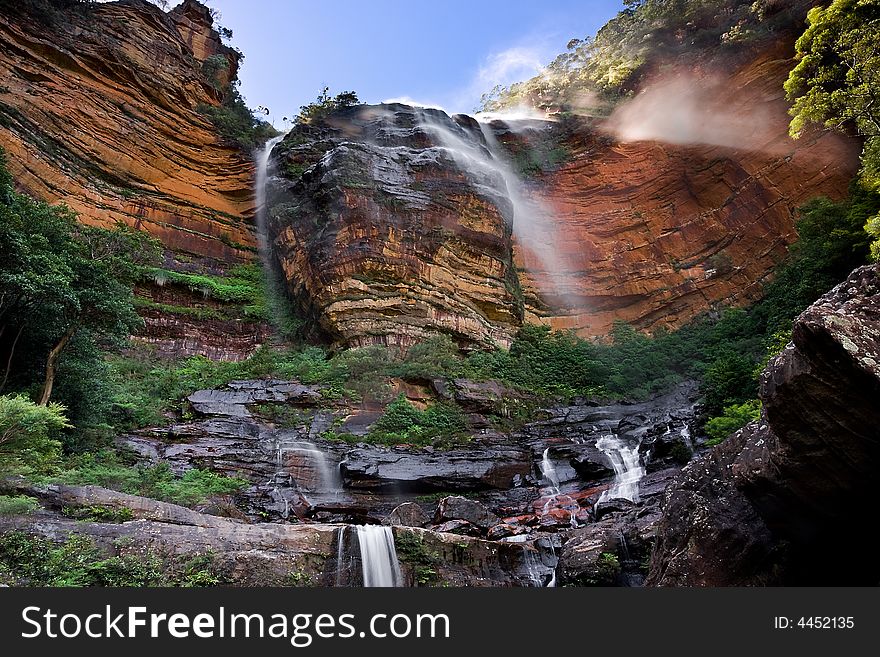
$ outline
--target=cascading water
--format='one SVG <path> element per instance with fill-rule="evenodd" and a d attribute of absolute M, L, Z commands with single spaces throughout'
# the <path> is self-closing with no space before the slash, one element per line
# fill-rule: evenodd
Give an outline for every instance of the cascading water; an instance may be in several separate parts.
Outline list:
<path fill-rule="evenodd" d="M 288 453 L 297 453 L 305 456 L 317 475 L 317 481 L 313 481 L 310 490 L 315 491 L 337 493 L 342 486 L 338 467 L 329 464 L 326 454 L 313 443 L 305 441 L 278 439 L 276 443 L 276 464 L 279 472 L 286 471 L 284 455 Z M 294 477 L 298 479 L 303 477 Z"/>
<path fill-rule="evenodd" d="M 596 447 L 608 456 L 611 461 L 615 476 L 610 488 L 602 493 L 599 502 L 612 499 L 625 499 L 635 502 L 639 502 L 639 482 L 645 473 L 645 469 L 641 462 L 638 443 L 631 447 L 627 442 L 613 435 L 607 435 L 597 440 Z"/>
<path fill-rule="evenodd" d="M 360 549 L 364 587 L 399 587 L 403 585 L 403 580 L 395 546 L 393 532 L 391 527 L 379 525 L 358 525 L 357 530 L 357 536 Z"/>
<path fill-rule="evenodd" d="M 343 574 L 349 567 L 342 567 L 345 560 L 345 555 L 346 549 L 345 538 L 347 526 L 344 525 L 340 527 L 338 534 L 337 542 L 336 587 L 343 587 Z"/>
<path fill-rule="evenodd" d="M 560 491 L 560 482 L 555 468 L 549 456 L 550 452 L 550 448 L 549 447 L 544 450 L 542 457 L 541 470 L 544 477 L 551 485 L 554 491 L 557 495 Z"/>
<path fill-rule="evenodd" d="M 571 526 L 575 528 L 578 527 L 577 515 L 580 510 L 580 506 L 577 501 L 570 496 L 561 493 L 559 476 L 553 463 L 550 457 L 550 449 L 549 447 L 544 450 L 542 455 L 541 470 L 543 477 L 549 482 L 552 493 L 547 499 L 542 510 L 542 515 L 546 515 L 550 512 L 551 508 L 555 505 L 569 513 Z"/>
<path fill-rule="evenodd" d="M 558 256 L 555 224 L 552 214 L 544 204 L 528 195 L 522 181 L 508 162 L 500 145 L 489 125 L 480 122 L 480 132 L 474 134 L 454 122 L 450 125 L 438 119 L 436 113 L 422 112 L 422 126 L 440 146 L 449 152 L 463 171 L 478 179 L 473 182 L 478 186 L 495 187 L 497 191 L 502 191 L 512 206 L 512 223 L 514 235 L 536 258 L 554 294 L 561 296 L 561 276 L 565 270 Z M 493 185 L 489 180 L 498 181 Z"/>
<path fill-rule="evenodd" d="M 261 151 L 255 152 L 255 183 L 256 217 L 257 234 L 259 251 L 264 263 L 267 259 L 268 253 L 268 219 L 267 196 L 267 185 L 269 178 L 270 159 L 273 148 L 283 139 L 285 135 L 279 135 L 268 140 Z"/>

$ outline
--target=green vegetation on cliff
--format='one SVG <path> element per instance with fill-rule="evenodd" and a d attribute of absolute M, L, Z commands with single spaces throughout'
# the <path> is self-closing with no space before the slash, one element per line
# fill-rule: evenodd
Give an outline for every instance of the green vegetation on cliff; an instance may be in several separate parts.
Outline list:
<path fill-rule="evenodd" d="M 880 0 L 834 0 L 829 6 L 813 8 L 808 15 L 808 28 L 796 43 L 798 64 L 791 72 L 785 86 L 788 97 L 793 101 L 791 131 L 792 137 L 798 137 L 810 123 L 820 123 L 829 128 L 847 131 L 853 129 L 865 139 L 859 183 L 866 193 L 880 194 L 880 47 Z M 865 227 L 873 241 L 871 248 L 873 259 L 880 259 L 880 212 L 866 218 Z"/>
<path fill-rule="evenodd" d="M 566 51 L 554 59 L 541 74 L 529 80 L 504 87 L 497 87 L 483 96 L 483 111 L 497 111 L 523 104 L 533 107 L 572 110 L 597 109 L 631 92 L 643 71 L 653 63 L 668 64 L 680 57 L 694 58 L 702 54 L 721 60 L 746 51 L 746 46 L 768 40 L 801 23 L 809 2 L 783 2 L 768 0 L 626 0 L 624 9 L 594 36 L 569 40 Z"/>

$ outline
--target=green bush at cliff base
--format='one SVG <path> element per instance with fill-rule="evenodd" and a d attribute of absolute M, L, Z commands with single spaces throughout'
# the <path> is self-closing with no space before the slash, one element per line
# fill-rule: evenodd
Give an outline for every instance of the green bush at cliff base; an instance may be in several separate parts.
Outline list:
<path fill-rule="evenodd" d="M 89 536 L 72 535 L 60 543 L 19 531 L 10 531 L 0 535 L 0 584 L 25 586 L 78 587 L 94 586 L 119 587 L 175 586 L 179 587 L 214 586 L 226 583 L 226 579 L 211 553 L 182 556 L 167 556 L 149 551 L 108 556 Z"/>
<path fill-rule="evenodd" d="M 711 446 L 719 443 L 739 429 L 760 417 L 761 409 L 761 402 L 756 399 L 739 404 L 735 404 L 725 407 L 722 415 L 714 417 L 707 421 L 705 425 L 705 430 L 710 439 L 705 443 Z"/>
<path fill-rule="evenodd" d="M 126 493 L 187 506 L 195 506 L 203 503 L 213 496 L 231 495 L 239 492 L 248 485 L 247 481 L 196 468 L 188 470 L 181 477 L 176 477 L 165 462 L 154 466 L 129 466 L 120 461 L 119 456 L 110 450 L 73 457 L 65 464 L 66 468 L 51 481 L 74 485 L 95 485 Z"/>
<path fill-rule="evenodd" d="M 467 423 L 463 413 L 456 405 L 436 402 L 424 410 L 417 409 L 402 394 L 386 407 L 382 417 L 374 423 L 364 441 L 391 445 L 398 444 L 449 446 L 468 441 Z"/>

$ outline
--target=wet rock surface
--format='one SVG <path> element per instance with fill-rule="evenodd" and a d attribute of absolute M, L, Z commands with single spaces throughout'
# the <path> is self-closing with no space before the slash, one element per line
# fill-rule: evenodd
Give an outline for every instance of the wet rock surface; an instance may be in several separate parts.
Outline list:
<path fill-rule="evenodd" d="M 869 546 L 848 542 L 847 555 L 829 569 L 827 557 L 839 548 L 840 536 L 845 536 L 877 506 L 875 476 L 880 464 L 880 291 L 880 264 L 858 268 L 848 279 L 821 298 L 794 321 L 793 342 L 766 367 L 761 379 L 762 417 L 686 467 L 667 492 L 648 582 L 661 585 L 817 584 L 876 584 L 880 575 L 876 561 Z"/>

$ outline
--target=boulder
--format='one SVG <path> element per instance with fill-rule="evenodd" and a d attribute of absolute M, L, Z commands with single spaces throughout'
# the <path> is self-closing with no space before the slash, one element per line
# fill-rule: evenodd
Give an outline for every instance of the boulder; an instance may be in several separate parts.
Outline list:
<path fill-rule="evenodd" d="M 395 526 L 422 527 L 427 524 L 430 519 L 427 513 L 417 504 L 413 502 L 405 502 L 394 509 L 386 520 L 387 524 Z"/>
<path fill-rule="evenodd" d="M 532 468 L 530 452 L 523 448 L 512 446 L 493 446 L 480 449 L 456 449 L 445 451 L 432 451 L 374 446 L 362 446 L 348 451 L 340 469 L 347 489 L 375 491 L 392 490 L 414 493 L 427 493 L 449 491 L 473 491 L 510 488 L 515 474 L 528 475 Z"/>
<path fill-rule="evenodd" d="M 439 501 L 434 518 L 435 524 L 450 520 L 464 520 L 473 525 L 485 530 L 498 522 L 498 518 L 479 502 L 459 496 L 448 496 Z"/>
<path fill-rule="evenodd" d="M 792 343 L 766 367 L 761 378 L 762 417 L 688 465 L 667 491 L 648 583 L 657 585 L 842 584 L 877 584 L 880 568 L 871 542 L 846 540 L 846 557 L 829 562 L 829 554 L 839 554 L 842 539 L 875 513 L 878 501 L 876 477 L 880 464 L 880 263 L 856 269 L 847 279 L 808 308 L 794 322 Z"/>

